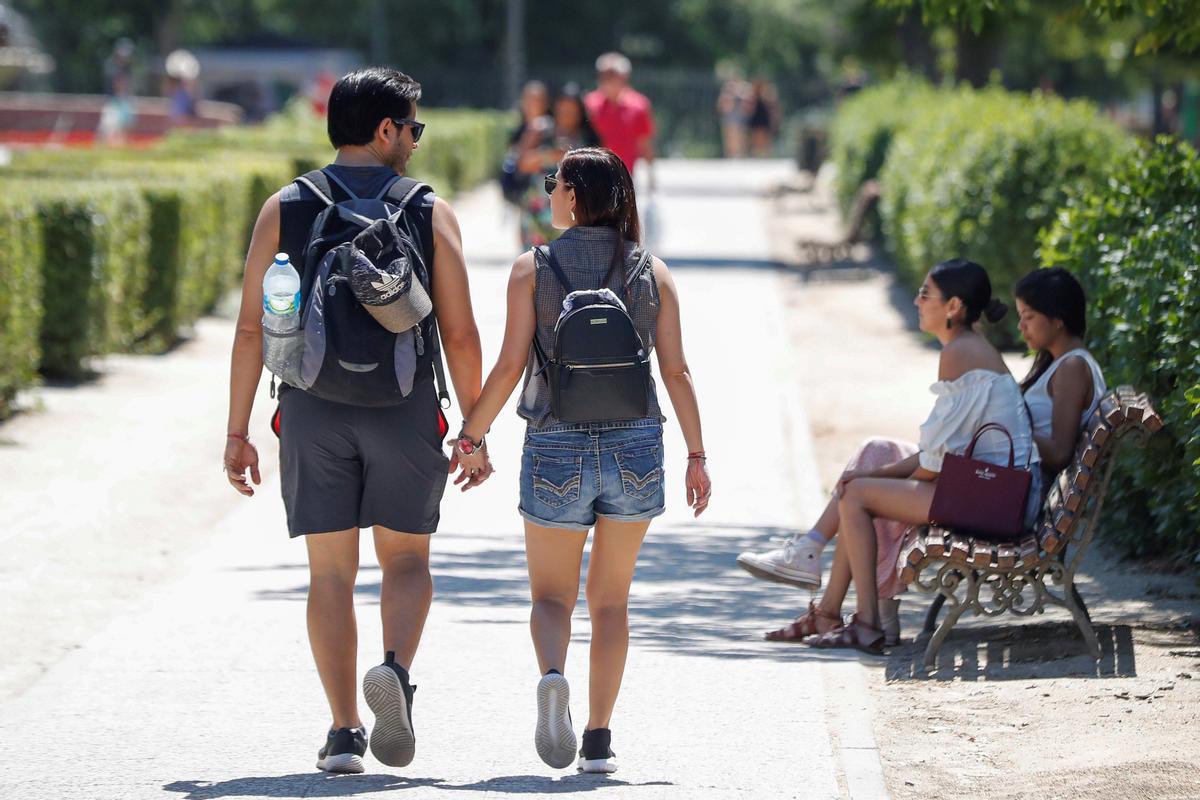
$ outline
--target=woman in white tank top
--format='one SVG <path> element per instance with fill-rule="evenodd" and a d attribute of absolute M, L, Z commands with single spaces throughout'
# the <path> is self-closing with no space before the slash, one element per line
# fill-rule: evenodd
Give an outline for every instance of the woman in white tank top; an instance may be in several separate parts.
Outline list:
<path fill-rule="evenodd" d="M 1081 339 L 1086 329 L 1086 300 L 1082 287 L 1070 273 L 1060 268 L 1033 271 L 1020 280 L 1014 290 L 1021 334 L 1029 348 L 1037 352 L 1033 366 L 1021 385 L 1034 428 L 1034 438 L 1041 456 L 1044 474 L 1051 477 L 1070 462 L 1079 433 L 1107 390 L 1101 369 Z"/>

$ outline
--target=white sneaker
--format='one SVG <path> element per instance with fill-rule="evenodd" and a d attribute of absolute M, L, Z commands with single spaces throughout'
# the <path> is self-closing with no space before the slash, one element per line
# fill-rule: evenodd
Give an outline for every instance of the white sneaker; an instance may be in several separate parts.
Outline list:
<path fill-rule="evenodd" d="M 542 677 L 537 688 L 538 714 L 535 736 L 535 747 L 541 759 L 549 766 L 560 769 L 568 766 L 574 761 L 576 741 L 569 710 L 569 684 L 562 674 L 552 671 Z"/>
<path fill-rule="evenodd" d="M 812 589 L 820 588 L 822 582 L 820 557 L 823 546 L 814 541 L 806 533 L 794 536 L 784 543 L 784 547 L 759 554 L 744 552 L 737 557 L 737 564 L 757 578 Z"/>

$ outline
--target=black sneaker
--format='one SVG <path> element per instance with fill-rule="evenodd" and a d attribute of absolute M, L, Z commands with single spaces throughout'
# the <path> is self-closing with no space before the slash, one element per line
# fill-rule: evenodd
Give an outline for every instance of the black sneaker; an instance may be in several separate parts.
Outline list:
<path fill-rule="evenodd" d="M 363 689 L 366 701 L 375 716 L 375 725 L 371 732 L 370 747 L 372 754 L 385 765 L 396 767 L 407 766 L 413 760 L 415 753 L 415 735 L 412 722 L 412 701 L 416 686 L 409 683 L 409 676 L 406 670 L 394 662 L 394 652 L 388 651 L 384 663 L 370 669 L 363 678 Z"/>
<path fill-rule="evenodd" d="M 538 717 L 535 733 L 535 747 L 542 760 L 550 766 L 559 769 L 568 767 L 574 758 L 576 741 L 569 710 L 569 685 L 564 676 L 556 670 L 551 670 L 542 677 L 537 688 Z"/>
<path fill-rule="evenodd" d="M 615 755 L 611 749 L 611 730 L 606 728 L 591 730 L 584 730 L 579 758 L 577 764 L 578 771 L 588 773 L 611 773 L 617 770 Z"/>
<path fill-rule="evenodd" d="M 319 751 L 316 765 L 318 769 L 333 773 L 364 773 L 364 764 L 362 757 L 365 753 L 367 745 L 366 728 L 344 728 L 329 731 L 325 745 Z"/>

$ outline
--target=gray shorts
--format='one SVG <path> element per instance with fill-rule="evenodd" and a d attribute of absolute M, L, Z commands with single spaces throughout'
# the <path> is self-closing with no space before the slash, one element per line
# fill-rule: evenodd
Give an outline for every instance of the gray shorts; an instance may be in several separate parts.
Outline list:
<path fill-rule="evenodd" d="M 378 525 L 402 532 L 428 534 L 437 531 L 449 460 L 441 448 L 444 437 L 439 430 L 440 413 L 432 380 L 421 380 L 405 403 L 386 407 L 360 407 L 331 402 L 293 388 L 285 388 L 279 398 L 279 419 L 282 492 L 291 537 Z"/>

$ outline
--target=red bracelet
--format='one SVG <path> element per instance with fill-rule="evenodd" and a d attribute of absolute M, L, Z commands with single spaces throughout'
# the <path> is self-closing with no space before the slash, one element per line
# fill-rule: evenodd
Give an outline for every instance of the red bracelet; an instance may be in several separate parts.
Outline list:
<path fill-rule="evenodd" d="M 248 435 L 244 434 L 236 433 L 228 433 L 226 438 L 235 438 L 243 441 L 249 443 L 249 439 Z"/>
<path fill-rule="evenodd" d="M 706 460 L 706 456 L 705 451 L 701 450 L 699 451 L 691 452 L 687 455 L 689 460 L 694 459 L 701 459 Z"/>

